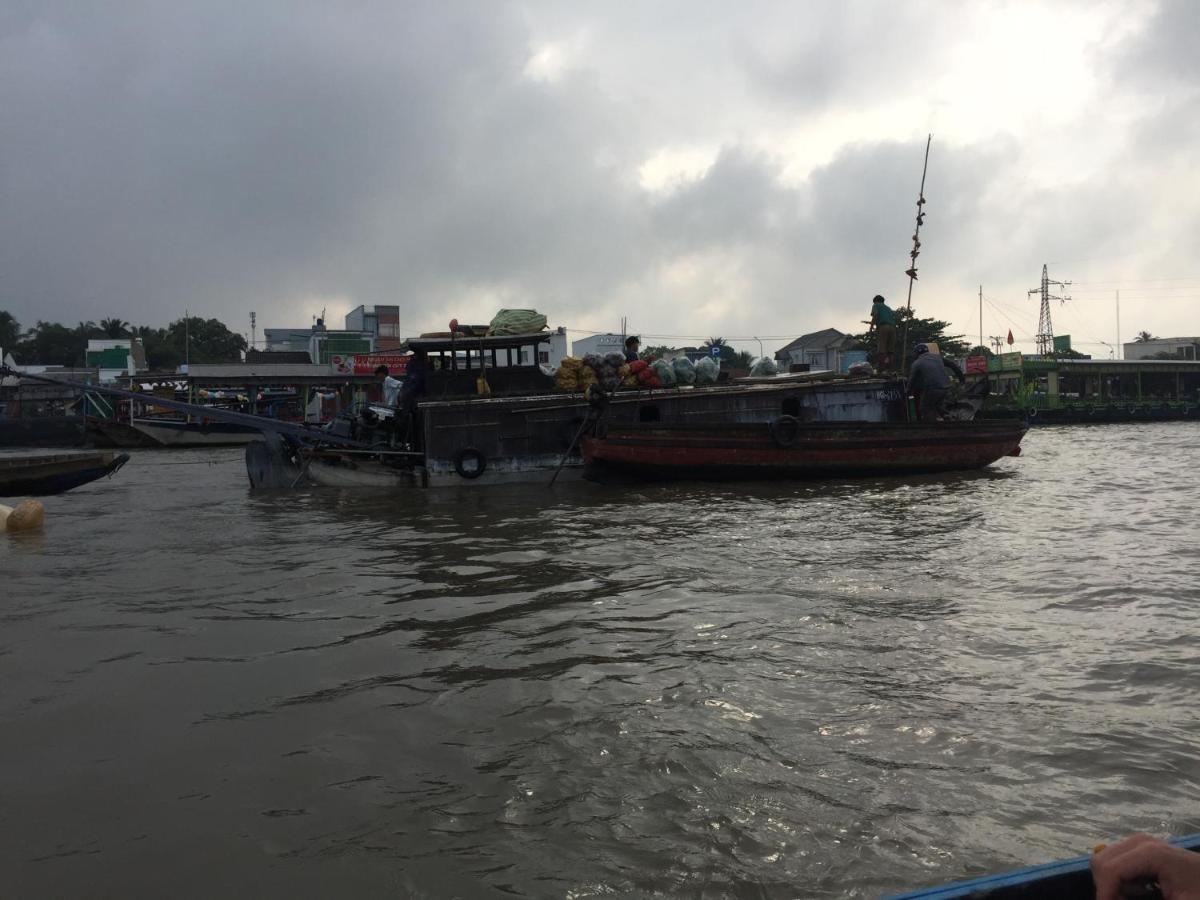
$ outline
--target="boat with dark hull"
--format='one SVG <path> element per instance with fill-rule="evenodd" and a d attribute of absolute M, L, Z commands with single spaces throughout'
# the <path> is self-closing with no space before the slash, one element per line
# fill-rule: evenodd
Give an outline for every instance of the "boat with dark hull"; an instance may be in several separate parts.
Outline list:
<path fill-rule="evenodd" d="M 58 494 L 113 474 L 129 460 L 128 454 L 115 454 L 111 451 L 81 451 L 73 452 L 0 455 L 0 497 L 31 496 Z"/>
<path fill-rule="evenodd" d="M 652 433 L 655 428 L 749 429 L 748 433 L 767 436 L 770 423 L 789 420 L 803 426 L 905 426 L 909 416 L 903 381 L 896 377 L 841 376 L 830 373 L 799 374 L 713 385 L 578 393 L 554 393 L 554 380 L 540 365 L 521 365 L 521 359 L 539 359 L 539 345 L 549 340 L 546 333 L 480 338 L 443 337 L 410 339 L 406 348 L 425 360 L 425 389 L 418 402 L 405 409 L 367 409 L 340 415 L 326 427 L 309 427 L 234 411 L 157 398 L 149 402 L 171 412 L 175 420 L 210 419 L 213 434 L 237 432 L 246 443 L 247 474 L 254 488 L 287 488 L 309 484 L 382 490 L 524 482 L 581 477 L 585 466 L 581 442 L 597 428 L 635 426 Z M 147 402 L 144 395 L 105 387 L 91 387 L 97 393 L 132 402 Z M 978 398 L 962 399 L 955 414 L 969 418 L 977 410 Z M 960 459 L 946 468 L 968 467 Z"/>
<path fill-rule="evenodd" d="M 824 422 L 803 423 L 786 415 L 767 424 L 731 424 L 723 423 L 680 425 L 621 423 L 602 425 L 584 443 L 585 477 L 594 481 L 703 479 L 718 480 L 870 476 L 941 472 L 982 468 L 1005 456 L 1019 454 L 1020 442 L 1028 427 L 1022 422 L 975 421 L 920 423 Z"/>
<path fill-rule="evenodd" d="M 147 416 L 133 418 L 130 423 L 131 428 L 145 437 L 156 446 L 177 448 L 239 446 L 262 440 L 262 432 L 254 427 L 217 420 L 209 416 L 193 417 Z"/>

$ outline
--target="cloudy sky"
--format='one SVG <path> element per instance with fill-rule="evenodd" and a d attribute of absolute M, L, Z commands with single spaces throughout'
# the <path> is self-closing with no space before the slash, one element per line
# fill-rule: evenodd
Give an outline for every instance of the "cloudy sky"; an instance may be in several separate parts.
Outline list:
<path fill-rule="evenodd" d="M 1051 278 L 1072 281 L 1070 302 L 1054 305 L 1055 329 L 1098 356 L 1116 341 L 1115 293 L 1121 291 L 1120 334 L 1200 334 L 1200 2 L 708 2 L 239 2 L 104 3 L 0 0 L 0 302 L 23 323 L 108 317 L 161 326 L 188 309 L 247 332 L 250 309 L 260 326 L 305 326 L 325 307 L 332 323 L 357 304 L 399 303 L 406 333 L 443 327 L 448 318 L 484 322 L 501 306 L 534 307 L 575 331 L 629 328 L 677 345 L 705 335 L 763 336 L 768 353 L 788 337 L 830 326 L 857 331 L 876 292 L 901 303 L 926 134 L 933 132 L 916 308 L 978 338 L 978 287 L 984 286 L 984 336 L 1013 331 L 1019 348 L 1032 350 L 1038 303 L 1027 296 L 1048 262 Z"/>

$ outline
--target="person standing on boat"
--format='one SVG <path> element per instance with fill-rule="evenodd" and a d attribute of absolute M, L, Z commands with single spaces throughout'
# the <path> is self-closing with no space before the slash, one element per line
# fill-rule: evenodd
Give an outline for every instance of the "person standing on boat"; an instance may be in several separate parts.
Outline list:
<path fill-rule="evenodd" d="M 639 358 L 640 339 L 636 336 L 629 336 L 625 342 L 625 349 L 624 351 L 627 364 L 628 363 L 636 362 Z"/>
<path fill-rule="evenodd" d="M 896 346 L 896 314 L 886 303 L 883 295 L 876 295 L 873 299 L 870 316 L 871 322 L 875 330 L 877 343 L 876 364 L 881 370 L 892 370 Z"/>
<path fill-rule="evenodd" d="M 917 398 L 918 417 L 921 422 L 938 421 L 950 386 L 947 368 L 954 372 L 960 383 L 965 383 L 965 376 L 961 368 L 954 361 L 930 352 L 926 344 L 916 344 L 914 349 L 915 359 L 911 367 L 907 384 L 909 393 Z"/>
<path fill-rule="evenodd" d="M 391 407 L 398 407 L 402 382 L 390 375 L 388 367 L 380 364 L 375 370 L 376 379 L 382 384 L 384 405 Z"/>

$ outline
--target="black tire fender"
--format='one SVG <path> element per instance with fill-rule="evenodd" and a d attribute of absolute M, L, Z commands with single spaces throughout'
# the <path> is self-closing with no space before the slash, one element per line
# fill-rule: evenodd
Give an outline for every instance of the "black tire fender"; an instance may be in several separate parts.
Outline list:
<path fill-rule="evenodd" d="M 456 472 L 465 479 L 474 479 L 480 477 L 486 469 L 487 461 L 482 452 L 473 447 L 465 447 L 454 456 L 454 464 Z M 473 462 L 473 467 L 467 467 Z"/>
<path fill-rule="evenodd" d="M 783 415 L 770 423 L 770 433 L 773 440 L 778 446 L 786 448 L 794 445 L 799 438 L 800 428 L 800 423 L 797 418 L 789 415 Z"/>

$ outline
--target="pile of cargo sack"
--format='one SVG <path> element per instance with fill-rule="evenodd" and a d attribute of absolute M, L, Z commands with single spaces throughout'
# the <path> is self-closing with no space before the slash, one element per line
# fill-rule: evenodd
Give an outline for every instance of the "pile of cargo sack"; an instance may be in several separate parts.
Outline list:
<path fill-rule="evenodd" d="M 589 354 L 582 359 L 567 357 L 563 359 L 554 377 L 556 390 L 567 392 L 584 392 L 594 384 L 609 392 L 624 388 L 652 389 L 682 385 L 711 385 L 716 383 L 719 373 L 719 361 L 707 357 L 695 363 L 683 356 L 672 361 L 658 360 L 638 360 L 627 364 L 623 353 L 614 351 L 604 355 Z"/>

